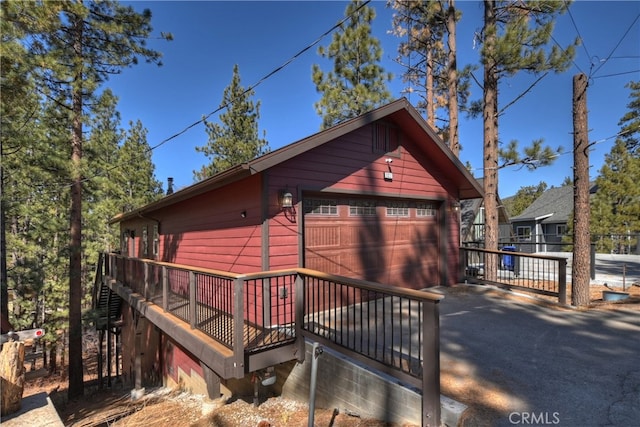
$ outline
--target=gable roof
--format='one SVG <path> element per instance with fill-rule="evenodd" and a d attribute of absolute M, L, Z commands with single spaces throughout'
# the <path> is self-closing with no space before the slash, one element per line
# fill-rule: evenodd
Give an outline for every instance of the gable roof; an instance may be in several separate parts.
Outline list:
<path fill-rule="evenodd" d="M 511 218 L 512 222 L 535 221 L 539 221 L 542 223 L 563 223 L 568 222 L 573 212 L 573 185 L 567 185 L 550 189 L 541 194 L 536 200 L 519 215 Z M 594 194 L 598 189 L 594 180 L 589 183 L 589 195 Z"/>
<path fill-rule="evenodd" d="M 530 205 L 519 215 L 511 218 L 512 222 L 533 221 L 535 220 L 544 223 L 563 223 L 568 221 L 573 211 L 573 185 L 552 188 L 544 192 Z"/>
<path fill-rule="evenodd" d="M 159 200 L 127 213 L 119 214 L 109 222 L 116 223 L 181 201 L 221 187 L 266 170 L 378 120 L 383 119 L 393 122 L 409 134 L 422 141 L 427 137 L 434 142 L 420 145 L 434 162 L 441 165 L 450 162 L 455 166 L 448 177 L 459 190 L 459 199 L 466 199 L 484 197 L 482 188 L 471 174 L 428 124 L 424 120 L 405 97 L 369 112 L 268 153 L 251 161 L 234 166 L 192 185 L 177 191 Z"/>

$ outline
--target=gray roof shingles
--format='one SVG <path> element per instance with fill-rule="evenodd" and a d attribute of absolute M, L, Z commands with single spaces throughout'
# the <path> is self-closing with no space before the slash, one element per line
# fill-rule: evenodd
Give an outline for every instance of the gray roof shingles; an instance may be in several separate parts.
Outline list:
<path fill-rule="evenodd" d="M 545 216 L 550 215 L 541 222 L 544 223 L 563 223 L 568 221 L 573 211 L 573 186 L 570 185 L 561 187 L 553 188 L 546 191 L 541 195 L 528 207 L 519 215 L 511 218 L 512 222 L 528 221 L 541 218 Z"/>

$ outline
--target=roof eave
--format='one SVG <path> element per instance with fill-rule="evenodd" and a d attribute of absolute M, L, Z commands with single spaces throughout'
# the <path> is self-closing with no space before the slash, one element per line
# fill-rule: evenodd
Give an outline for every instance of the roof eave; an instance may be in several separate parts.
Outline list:
<path fill-rule="evenodd" d="M 113 217 L 108 224 L 118 223 L 130 219 L 135 218 L 174 204 L 184 200 L 223 186 L 239 180 L 251 175 L 252 171 L 247 163 L 243 163 L 184 188 L 153 202 L 129 212 L 121 213 Z"/>
<path fill-rule="evenodd" d="M 449 159 L 455 166 L 455 172 L 454 181 L 458 189 L 458 199 L 484 198 L 483 190 L 477 181 L 435 132 L 426 123 L 417 111 L 404 97 L 400 99 L 355 118 L 344 122 L 243 164 L 234 167 L 176 192 L 157 201 L 130 212 L 117 215 L 110 220 L 110 224 L 116 223 L 148 213 L 171 205 L 185 199 L 222 186 L 254 174 L 259 173 L 295 157 L 368 124 L 404 111 L 408 114 L 424 133 L 428 135 L 438 148 L 437 153 L 440 161 Z"/>

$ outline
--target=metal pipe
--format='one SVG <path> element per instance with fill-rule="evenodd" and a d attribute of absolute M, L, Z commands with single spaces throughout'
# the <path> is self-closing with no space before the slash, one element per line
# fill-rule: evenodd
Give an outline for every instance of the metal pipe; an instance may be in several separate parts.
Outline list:
<path fill-rule="evenodd" d="M 317 360 L 319 356 L 323 353 L 323 348 L 318 346 L 320 345 L 316 342 L 314 342 L 312 350 L 312 362 L 310 384 L 309 412 L 308 421 L 308 427 L 313 427 L 314 425 L 315 399 L 316 395 L 317 375 Z"/>

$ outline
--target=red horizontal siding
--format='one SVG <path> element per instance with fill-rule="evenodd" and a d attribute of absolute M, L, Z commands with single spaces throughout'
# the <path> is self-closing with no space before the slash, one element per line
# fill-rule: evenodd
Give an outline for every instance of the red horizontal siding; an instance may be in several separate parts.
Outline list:
<path fill-rule="evenodd" d="M 326 190 L 335 189 L 364 192 L 390 193 L 409 196 L 445 197 L 448 193 L 443 186 L 443 174 L 437 171 L 440 167 L 436 165 L 428 165 L 428 160 L 412 153 L 419 153 L 408 138 L 402 138 L 404 145 L 399 156 L 377 154 L 372 152 L 370 127 L 365 127 L 299 156 L 274 168 L 270 173 L 270 184 L 273 190 L 287 183 L 293 184 L 301 188 L 313 188 Z M 384 181 L 384 174 L 389 168 L 386 158 L 392 158 L 391 169 L 393 176 L 393 181 Z M 427 164 L 430 169 L 424 169 Z M 434 176 L 434 168 L 437 172 Z"/>
<path fill-rule="evenodd" d="M 262 263 L 261 249 L 262 245 L 261 188 L 261 177 L 257 175 L 236 183 L 177 203 L 154 214 L 154 219 L 160 222 L 160 244 L 158 260 L 199 267 L 242 273 L 260 271 Z M 136 220 L 123 223 L 122 228 L 132 227 L 141 228 L 142 221 Z M 151 224 L 147 232 L 152 233 Z M 244 218 L 241 213 L 247 213 Z M 142 235 L 137 231 L 136 236 Z"/>
<path fill-rule="evenodd" d="M 347 191 L 355 193 L 390 194 L 399 197 L 418 197 L 436 200 L 447 198 L 452 190 L 451 183 L 446 180 L 440 166 L 432 164 L 417 147 L 415 142 L 403 135 L 400 139 L 403 145 L 399 155 L 381 155 L 373 152 L 371 141 L 372 130 L 367 126 L 321 146 L 273 168 L 269 172 L 269 194 L 277 194 L 285 189 L 297 196 L 299 190 Z M 272 216 L 270 220 L 269 255 L 271 268 L 285 268 L 299 265 L 300 259 L 298 252 L 298 241 L 301 231 L 298 227 L 303 215 L 302 206 L 298 203 L 295 223 L 289 222 L 280 211 L 276 197 L 272 197 L 269 208 Z M 393 181 L 386 181 L 383 174 L 390 170 L 386 158 L 392 158 L 390 166 L 393 176 Z M 448 239 L 453 236 L 447 235 L 441 238 Z"/>

